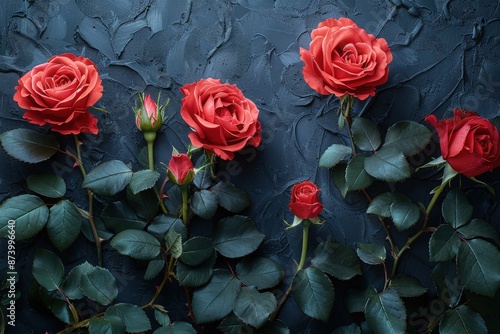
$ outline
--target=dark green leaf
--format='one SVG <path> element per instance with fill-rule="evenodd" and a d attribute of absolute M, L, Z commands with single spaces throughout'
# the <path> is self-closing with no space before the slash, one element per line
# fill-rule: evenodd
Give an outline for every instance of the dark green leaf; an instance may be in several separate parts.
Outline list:
<path fill-rule="evenodd" d="M 206 166 L 207 162 L 206 156 L 204 154 L 199 158 L 198 158 L 195 164 L 196 171 L 194 180 L 193 181 L 194 185 L 199 189 L 201 189 L 205 190 L 211 187 L 213 183 L 213 178 L 212 180 L 210 169 L 211 171 L 211 166 Z M 205 168 L 201 169 L 199 169 L 203 167 Z"/>
<path fill-rule="evenodd" d="M 471 239 L 479 237 L 490 239 L 494 241 L 498 244 L 500 241 L 498 234 L 494 228 L 491 224 L 483 220 L 479 219 L 472 219 L 469 223 L 458 228 L 457 231 L 466 239 Z"/>
<path fill-rule="evenodd" d="M 48 159 L 58 151 L 59 147 L 59 143 L 53 134 L 43 134 L 32 130 L 19 128 L 5 132 L 0 135 L 0 140 L 6 152 L 11 156 L 21 161 L 31 163 L 37 163 Z"/>
<path fill-rule="evenodd" d="M 361 117 L 354 118 L 351 128 L 352 134 L 355 144 L 362 150 L 367 151 L 375 151 L 380 146 L 381 142 L 381 136 L 376 124 L 369 120 Z"/>
<path fill-rule="evenodd" d="M 241 190 L 236 187 L 231 183 L 227 182 L 219 182 L 211 189 L 216 195 L 219 203 L 222 207 L 231 212 L 236 213 L 240 212 L 246 208 L 250 205 L 250 200 L 247 193 Z"/>
<path fill-rule="evenodd" d="M 187 240 L 182 246 L 182 254 L 179 258 L 181 261 L 190 266 L 196 266 L 200 264 L 206 260 L 211 256 L 214 251 L 214 248 L 211 240 L 205 237 L 194 237 Z"/>
<path fill-rule="evenodd" d="M 166 311 L 162 309 L 162 311 L 158 310 L 160 309 L 155 308 L 154 310 L 154 314 L 155 318 L 160 325 L 163 326 L 170 326 L 171 322 L 171 321 Z"/>
<path fill-rule="evenodd" d="M 47 291 L 52 291 L 60 288 L 63 280 L 64 272 L 64 267 L 60 259 L 53 253 L 47 250 L 43 249 L 37 249 L 35 255 L 33 263 L 33 275 L 40 285 L 44 287 Z"/>
<path fill-rule="evenodd" d="M 161 327 L 154 331 L 153 334 L 197 334 L 197 332 L 193 327 L 192 325 L 186 322 L 174 322 L 169 326 L 165 327 Z"/>
<path fill-rule="evenodd" d="M 432 235 L 429 241 L 429 259 L 432 261 L 445 261 L 453 259 L 456 256 L 458 247 L 460 242 L 460 239 L 453 228 L 448 224 L 441 224 L 438 228 Z"/>
<path fill-rule="evenodd" d="M 202 218 L 207 219 L 212 218 L 215 214 L 218 207 L 217 195 L 213 192 L 208 190 L 201 190 L 194 193 L 191 197 L 190 207 L 194 214 Z"/>
<path fill-rule="evenodd" d="M 25 194 L 17 196 L 8 199 L 0 205 L 0 217 L 2 218 L 0 221 L 0 236 L 7 237 L 9 233 L 9 221 L 15 221 L 15 236 L 18 241 L 27 239 L 35 235 L 42 230 L 48 220 L 49 210 L 44 202 L 38 197 L 34 195 Z"/>
<path fill-rule="evenodd" d="M 52 313 L 60 320 L 66 324 L 74 324 L 76 319 L 75 320 L 68 305 L 64 299 L 63 301 L 63 297 L 59 295 L 55 295 L 50 304 L 49 307 Z"/>
<path fill-rule="evenodd" d="M 166 233 L 170 230 L 174 231 L 181 235 L 182 239 L 187 239 L 187 227 L 183 224 L 182 220 L 177 217 L 172 216 L 164 214 L 156 216 L 152 223 L 148 228 L 148 232 L 156 236 L 160 239 L 163 239 Z"/>
<path fill-rule="evenodd" d="M 135 305 L 126 303 L 119 303 L 108 308 L 106 312 L 106 316 L 116 316 L 120 318 L 126 327 L 126 331 L 130 333 L 134 333 L 146 331 L 151 329 L 151 325 L 149 320 L 145 312 L 139 307 Z"/>
<path fill-rule="evenodd" d="M 120 254 L 129 256 L 135 259 L 142 260 L 151 260 L 160 254 L 161 247 L 160 242 L 150 234 L 141 230 L 126 230 L 117 234 L 111 241 L 111 246 L 119 252 Z"/>
<path fill-rule="evenodd" d="M 160 175 L 158 172 L 150 170 L 142 170 L 134 173 L 130 180 L 129 186 L 134 195 L 144 190 L 152 188 L 155 186 L 156 182 L 160 177 Z"/>
<path fill-rule="evenodd" d="M 251 334 L 255 332 L 253 328 L 247 325 L 242 321 L 234 314 L 230 314 L 229 316 L 225 317 L 217 328 L 220 331 L 225 334 Z M 276 333 L 271 333 L 274 334 Z"/>
<path fill-rule="evenodd" d="M 448 261 L 446 262 L 438 262 L 433 269 L 432 274 L 432 279 L 437 289 L 439 298 L 447 305 L 451 308 L 456 307 L 461 301 L 464 288 L 457 275 L 456 263 Z"/>
<path fill-rule="evenodd" d="M 399 296 L 404 297 L 416 297 L 424 294 L 427 290 L 427 288 L 423 287 L 418 279 L 414 277 L 410 276 L 396 276 L 391 279 L 389 286 L 397 292 Z"/>
<path fill-rule="evenodd" d="M 387 192 L 376 196 L 370 203 L 367 209 L 367 213 L 371 214 L 375 214 L 382 217 L 391 217 L 390 207 L 397 199 L 401 198 L 402 195 L 392 192 Z"/>
<path fill-rule="evenodd" d="M 259 289 L 268 289 L 274 287 L 280 282 L 284 275 L 284 271 L 280 264 L 273 260 L 261 257 L 253 257 L 249 258 L 247 257 L 242 259 L 236 266 L 236 272 L 239 279 L 248 286 L 255 286 Z"/>
<path fill-rule="evenodd" d="M 386 250 L 383 244 L 373 244 L 359 243 L 356 252 L 360 259 L 364 262 L 371 265 L 376 265 L 380 264 L 384 262 L 386 258 Z"/>
<path fill-rule="evenodd" d="M 61 200 L 50 208 L 48 221 L 46 227 L 49 238 L 52 243 L 57 249 L 62 251 L 71 245 L 77 238 L 80 232 L 82 224 L 82 217 L 78 209 L 75 204 L 68 200 Z"/>
<path fill-rule="evenodd" d="M 443 201 L 442 208 L 442 214 L 446 221 L 450 223 L 454 228 L 457 228 L 464 225 L 469 222 L 472 216 L 473 210 L 466 197 L 463 192 L 458 189 L 452 188 Z"/>
<path fill-rule="evenodd" d="M 482 239 L 475 239 L 464 242 L 461 242 L 457 253 L 457 268 L 458 274 L 461 280 L 468 289 L 478 294 L 489 296 L 493 296 L 500 285 L 500 253 L 494 245 Z"/>
<path fill-rule="evenodd" d="M 194 287 L 198 287 L 205 284 L 209 281 L 212 276 L 214 270 L 213 270 L 216 260 L 216 252 L 212 252 L 211 257 L 198 266 L 191 266 L 187 265 L 180 261 L 176 264 L 176 275 L 180 286 Z"/>
<path fill-rule="evenodd" d="M 258 231 L 253 221 L 247 217 L 238 215 L 225 218 L 216 223 L 213 239 L 214 246 L 218 252 L 227 257 L 232 258 L 236 258 L 245 256 L 255 251 L 263 240 L 264 235 Z"/>
<path fill-rule="evenodd" d="M 123 322 L 119 317 L 112 315 L 107 315 L 109 316 L 97 317 L 92 318 L 89 324 L 89 333 L 96 334 L 116 334 L 125 332 L 125 326 Z"/>
<path fill-rule="evenodd" d="M 313 267 L 299 270 L 294 277 L 292 285 L 292 291 L 293 297 L 300 308 L 305 314 L 313 318 L 327 321 L 333 306 L 334 300 L 334 289 L 329 279 L 320 269 Z"/>
<path fill-rule="evenodd" d="M 419 206 L 415 204 L 405 197 L 402 197 L 397 199 L 391 204 L 390 209 L 392 219 L 396 228 L 400 231 L 405 230 L 412 226 L 419 220 L 420 216 L 420 210 Z"/>
<path fill-rule="evenodd" d="M 132 229 L 142 230 L 145 226 L 145 222 L 139 218 L 136 214 L 130 207 L 130 206 L 122 202 L 115 202 L 110 204 L 105 207 L 101 214 L 101 218 L 107 228 L 116 233 L 118 233 L 125 230 Z"/>
<path fill-rule="evenodd" d="M 66 185 L 64 179 L 59 176 L 50 174 L 39 174 L 35 175 L 31 175 L 26 179 L 28 188 L 32 191 L 46 197 L 53 198 L 60 198 L 64 196 L 66 192 Z"/>
<path fill-rule="evenodd" d="M 345 177 L 346 172 L 347 164 L 343 163 L 340 163 L 335 166 L 334 166 L 332 171 L 333 175 L 333 179 L 336 186 L 343 198 L 345 198 L 349 189 L 348 190 L 347 185 Z"/>
<path fill-rule="evenodd" d="M 165 236 L 164 241 L 165 239 L 167 249 L 175 258 L 179 258 L 182 254 L 182 238 L 181 234 L 177 233 L 176 230 L 171 228 L 172 229 L 169 229 Z"/>
<path fill-rule="evenodd" d="M 241 320 L 245 323 L 257 328 L 262 327 L 277 306 L 277 302 L 275 296 L 270 292 L 261 293 L 254 287 L 242 287 L 234 301 L 233 311 L 238 317 Z"/>
<path fill-rule="evenodd" d="M 271 322 L 268 322 L 262 327 L 255 331 L 255 334 L 290 334 L 290 331 L 286 325 L 286 324 L 279 320 L 275 320 Z M 241 332 L 237 334 L 245 334 Z"/>
<path fill-rule="evenodd" d="M 358 325 L 357 326 L 354 322 L 353 324 L 336 328 L 332 333 L 333 334 L 361 334 L 361 330 Z"/>
<path fill-rule="evenodd" d="M 87 175 L 84 180 L 82 186 L 84 188 L 92 190 L 96 194 L 104 196 L 112 196 L 123 190 L 131 180 L 133 173 L 122 161 L 116 160 L 110 160 L 102 163 L 93 168 Z"/>
<path fill-rule="evenodd" d="M 394 334 L 398 334 L 405 333 L 406 327 L 406 310 L 403 302 L 395 290 L 389 289 L 379 294 L 374 295 L 370 297 L 366 305 L 365 310 L 366 319 L 369 326 L 375 333 Z"/>
<path fill-rule="evenodd" d="M 363 312 L 365 311 L 365 307 L 367 302 L 370 297 L 377 294 L 377 292 L 372 286 L 368 286 L 365 290 L 362 291 L 357 289 L 349 289 L 347 295 L 346 300 L 346 304 L 347 308 L 350 313 Z"/>
<path fill-rule="evenodd" d="M 352 153 L 352 149 L 347 146 L 339 144 L 334 144 L 327 148 L 320 158 L 319 163 L 319 167 L 331 168 L 338 164 L 344 157 Z"/>
<path fill-rule="evenodd" d="M 421 124 L 411 121 L 401 121 L 392 125 L 387 131 L 384 146 L 389 147 L 393 147 L 401 152 L 406 156 L 411 156 L 423 150 L 432 138 L 432 133 L 428 128 Z"/>
<path fill-rule="evenodd" d="M 199 289 L 194 291 L 192 299 L 192 305 L 194 316 L 198 323 L 207 323 L 221 319 L 230 313 L 233 307 L 234 302 L 240 288 L 240 281 L 233 277 L 229 271 L 220 269 L 215 271 L 207 285 Z"/>
<path fill-rule="evenodd" d="M 446 311 L 439 325 L 439 334 L 467 334 L 471 333 L 478 334 L 487 334 L 488 330 L 485 322 L 481 315 L 473 311 L 466 305 L 461 305 L 454 309 L 450 309 Z"/>
<path fill-rule="evenodd" d="M 82 275 L 81 280 L 81 289 L 84 295 L 102 305 L 108 305 L 112 303 L 115 299 L 118 293 L 118 291 L 114 277 L 109 270 L 104 268 L 99 267 L 95 267 L 85 275 Z"/>
<path fill-rule="evenodd" d="M 89 273 L 95 267 L 87 262 L 84 263 L 75 267 L 71 269 L 64 281 L 63 288 L 64 294 L 70 299 L 80 299 L 84 297 L 83 293 L 81 290 L 81 277 Z"/>
<path fill-rule="evenodd" d="M 105 226 L 103 220 L 99 217 L 94 217 L 94 224 L 97 231 L 98 237 L 104 240 L 109 240 L 114 234 L 114 233 L 108 230 Z M 83 218 L 83 222 L 81 227 L 81 231 L 84 236 L 92 243 L 94 243 L 94 238 L 92 230 L 89 222 L 87 218 Z"/>
<path fill-rule="evenodd" d="M 126 191 L 126 196 L 127 202 L 132 210 L 133 210 L 138 217 L 147 221 L 151 221 L 157 216 L 159 207 L 159 200 L 154 190 L 152 189 L 147 189 L 136 194 L 135 195 L 129 187 Z"/>
<path fill-rule="evenodd" d="M 164 268 L 165 262 L 163 259 L 154 259 L 149 262 L 145 273 L 144 274 L 144 279 L 149 280 L 157 276 L 161 271 Z"/>
<path fill-rule="evenodd" d="M 335 277 L 336 278 L 342 280 L 348 280 L 356 275 L 361 274 L 361 268 L 360 263 L 355 251 L 352 248 L 336 242 L 329 241 L 321 243 L 316 249 L 314 257 L 311 261 L 312 265 L 320 269 L 324 272 Z"/>
<path fill-rule="evenodd" d="M 349 191 L 364 189 L 370 186 L 373 182 L 373 178 L 365 171 L 364 167 L 366 156 L 363 154 L 354 155 L 348 163 L 345 174 L 346 185 Z"/>
<path fill-rule="evenodd" d="M 365 169 L 368 174 L 378 179 L 389 182 L 401 181 L 410 177 L 411 173 L 410 167 L 403 154 L 399 151 L 392 147 L 384 147 L 373 155 L 365 159 Z"/>

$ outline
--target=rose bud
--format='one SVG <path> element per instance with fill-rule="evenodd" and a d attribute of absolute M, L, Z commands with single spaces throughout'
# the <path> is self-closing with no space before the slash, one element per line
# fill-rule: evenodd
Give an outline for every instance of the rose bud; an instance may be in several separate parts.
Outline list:
<path fill-rule="evenodd" d="M 164 116 L 164 110 L 168 102 L 164 105 L 159 107 L 149 94 L 144 97 L 139 95 L 141 102 L 141 106 L 135 108 L 134 112 L 136 116 L 136 124 L 139 129 L 144 132 L 157 132 L 160 128 L 162 124 Z"/>
<path fill-rule="evenodd" d="M 194 178 L 195 174 L 194 167 L 192 162 L 188 155 L 183 153 L 172 155 L 171 159 L 168 165 L 168 175 L 170 180 L 174 183 L 180 186 L 185 186 L 189 184 Z"/>
<path fill-rule="evenodd" d="M 468 177 L 474 177 L 487 171 L 491 171 L 500 165 L 500 138 L 498 130 L 489 120 L 481 117 L 476 112 L 454 109 L 454 119 L 439 120 L 433 115 L 426 116 L 425 120 L 437 130 L 439 136 L 441 152 L 442 156 L 456 172 L 460 173 Z"/>
<path fill-rule="evenodd" d="M 309 181 L 305 181 L 294 185 L 291 196 L 291 200 L 289 206 L 292 213 L 297 217 L 301 219 L 311 219 L 316 220 L 317 217 L 323 209 L 323 206 L 320 201 L 318 194 L 320 190 L 318 188 L 315 184 Z"/>

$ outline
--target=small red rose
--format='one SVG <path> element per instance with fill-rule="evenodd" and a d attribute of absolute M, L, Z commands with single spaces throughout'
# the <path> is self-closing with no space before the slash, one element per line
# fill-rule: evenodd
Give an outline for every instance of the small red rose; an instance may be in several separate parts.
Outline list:
<path fill-rule="evenodd" d="M 136 117 L 136 124 L 139 130 L 144 131 L 153 131 L 155 132 L 159 130 L 162 124 L 164 115 L 164 108 L 167 106 L 165 105 L 160 108 L 148 93 L 143 99 L 141 96 L 141 105 L 134 110 Z"/>
<path fill-rule="evenodd" d="M 323 209 L 323 206 L 320 201 L 318 195 L 320 190 L 318 188 L 315 184 L 309 181 L 305 181 L 294 185 L 292 191 L 291 200 L 289 206 L 292 213 L 299 218 L 303 219 L 307 219 L 316 218 L 320 214 Z"/>
<path fill-rule="evenodd" d="M 193 164 L 191 160 L 188 155 L 182 153 L 172 155 L 171 159 L 168 165 L 168 175 L 170 180 L 175 184 L 183 186 L 189 184 L 194 178 L 195 173 Z"/>
<path fill-rule="evenodd" d="M 387 81 L 389 70 L 388 65 L 393 59 L 392 54 L 385 39 L 375 37 L 356 25 L 353 21 L 347 18 L 335 19 L 331 18 L 319 23 L 317 28 L 312 31 L 309 49 L 300 48 L 301 59 L 304 61 L 303 74 L 305 80 L 309 86 L 321 94 L 326 95 L 334 94 L 339 98 L 347 94 L 358 98 L 362 100 L 375 95 L 375 88 Z"/>
<path fill-rule="evenodd" d="M 64 134 L 78 134 L 84 132 L 98 134 L 97 119 L 91 114 L 87 110 L 101 98 L 103 89 L 102 81 L 95 65 L 90 59 L 67 53 L 52 57 L 45 63 L 38 65 L 19 79 L 14 99 L 20 107 L 27 110 L 23 117 L 31 123 L 43 126 L 48 123 L 52 130 Z"/>
<path fill-rule="evenodd" d="M 487 171 L 491 171 L 500 165 L 500 136 L 497 128 L 487 119 L 480 117 L 477 113 L 464 110 L 454 109 L 454 119 L 439 120 L 433 115 L 428 116 L 424 119 L 437 130 L 439 137 L 442 156 L 456 172 L 460 173 L 468 177 L 474 177 Z"/>
<path fill-rule="evenodd" d="M 185 85 L 181 89 L 184 96 L 182 100 L 181 117 L 194 131 L 188 135 L 192 144 L 196 147 L 211 151 L 224 160 L 232 160 L 235 153 L 248 146 L 258 147 L 261 140 L 261 125 L 258 119 L 259 111 L 253 102 L 245 97 L 236 85 L 224 84 L 219 80 L 210 78 L 198 80 L 198 82 Z"/>

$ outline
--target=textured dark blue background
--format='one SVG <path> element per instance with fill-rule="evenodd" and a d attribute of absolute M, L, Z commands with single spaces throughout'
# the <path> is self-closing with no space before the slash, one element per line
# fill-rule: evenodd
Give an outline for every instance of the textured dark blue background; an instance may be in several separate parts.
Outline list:
<path fill-rule="evenodd" d="M 140 152 L 144 145 L 141 134 L 134 125 L 132 107 L 139 91 L 156 95 L 161 89 L 163 98 L 171 97 L 167 112 L 170 119 L 159 135 L 155 148 L 158 162 L 168 162 L 172 146 L 183 152 L 189 143 L 187 137 L 188 129 L 179 116 L 182 85 L 208 77 L 218 78 L 238 86 L 259 107 L 264 139 L 258 149 L 244 151 L 231 164 L 219 163 L 219 173 L 250 193 L 252 205 L 245 213 L 253 218 L 266 236 L 261 253 L 280 261 L 287 270 L 282 286 L 274 291 L 280 298 L 293 274 L 293 260 L 300 257 L 300 229 L 285 232 L 283 221 L 293 219 L 287 208 L 291 185 L 308 178 L 322 188 L 325 225 L 312 229 L 311 246 L 331 238 L 351 246 L 358 242 L 382 242 L 385 236 L 378 220 L 364 214 L 367 202 L 355 192 L 343 199 L 333 185 L 331 172 L 318 168 L 318 158 L 329 145 L 347 140 L 336 126 L 338 99 L 320 96 L 310 89 L 302 78 L 298 47 L 308 47 L 311 31 L 325 18 L 349 17 L 369 32 L 388 41 L 394 57 L 388 82 L 377 90 L 377 96 L 356 105 L 354 113 L 375 120 L 384 130 L 396 121 L 407 119 L 421 122 L 426 115 L 433 113 L 439 117 L 449 117 L 454 107 L 472 110 L 487 118 L 500 117 L 500 4 L 494 0 L 337 0 L 191 0 L 2 0 L 0 8 L 0 132 L 20 127 L 40 130 L 22 119 L 23 112 L 12 99 L 18 78 L 34 66 L 59 53 L 70 52 L 88 57 L 96 63 L 103 79 L 104 95 L 97 105 L 110 111 L 107 115 L 96 112 L 100 130 L 98 136 L 83 136 L 83 154 L 88 168 L 102 161 L 119 159 L 139 169 Z M 14 161 L 0 149 L 0 200 L 26 192 L 25 177 L 42 170 L 64 176 L 69 188 L 69 195 L 79 197 L 80 205 L 86 205 L 80 186 L 81 179 L 70 160 L 60 157 L 35 166 Z M 335 282 L 337 289 L 335 309 L 329 322 L 312 321 L 301 313 L 291 298 L 285 306 L 281 317 L 295 333 L 326 333 L 353 320 L 344 309 L 342 298 L 348 285 L 383 284 L 382 272 L 365 267 L 365 276 L 348 283 Z M 33 279 L 30 273 L 34 249 L 48 246 L 42 236 L 18 243 L 18 266 L 23 297 L 18 305 L 16 333 L 54 333 L 60 326 L 53 318 L 36 313 L 26 301 L 26 290 Z M 157 281 L 142 281 L 143 269 L 105 246 L 105 264 L 115 275 L 120 286 L 119 300 L 141 305 L 149 301 Z M 427 241 L 425 237 L 412 248 L 399 271 L 419 277 L 422 283 L 432 289 L 427 258 Z M 426 170 L 403 184 L 390 185 L 389 189 L 404 191 L 412 198 L 426 203 L 438 175 Z M 500 227 L 499 201 L 477 186 L 467 189 L 476 207 L 475 217 L 484 217 Z M 68 268 L 95 257 L 93 245 L 83 238 L 61 255 Z M 186 320 L 185 300 L 173 289 L 158 301 L 172 309 L 172 319 Z M 417 166 L 439 154 L 438 144 L 434 140 L 426 151 L 412 160 L 412 165 Z M 497 172 L 481 177 L 499 189 Z M 387 189 L 386 184 L 377 185 L 369 190 L 374 194 Z M 6 270 L 6 259 L 1 256 L 0 271 Z M 59 136 L 61 142 L 72 145 L 72 141 Z M 202 221 L 193 227 L 202 230 Z M 105 204 L 98 201 L 97 211 Z"/>

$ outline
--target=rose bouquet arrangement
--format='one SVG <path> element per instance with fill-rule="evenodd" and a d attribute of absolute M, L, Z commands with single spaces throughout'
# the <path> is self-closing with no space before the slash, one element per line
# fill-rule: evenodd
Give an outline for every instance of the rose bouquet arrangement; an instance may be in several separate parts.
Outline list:
<path fill-rule="evenodd" d="M 34 174 L 26 179 L 27 193 L 8 198 L 0 206 L 0 236 L 9 237 L 9 222 L 14 221 L 17 241 L 43 239 L 49 246 L 37 249 L 32 263 L 33 280 L 28 299 L 41 311 L 49 312 L 63 323 L 58 333 L 201 333 L 212 323 L 222 333 L 290 333 L 286 323 L 282 321 L 282 305 L 293 301 L 306 316 L 328 322 L 336 303 L 344 303 L 355 321 L 338 328 L 333 333 L 404 333 L 408 331 L 455 333 L 487 333 L 487 322 L 493 313 L 482 305 L 496 305 L 500 278 L 499 236 L 489 222 L 475 217 L 473 208 L 461 187 L 468 181 L 493 193 L 493 188 L 477 177 L 500 166 L 500 136 L 494 123 L 472 111 L 455 109 L 452 119 L 439 120 L 432 114 L 425 119 L 438 133 L 441 154 L 413 171 L 408 159 L 424 150 L 434 135 L 426 125 L 411 121 L 399 121 L 382 132 L 374 121 L 355 113 L 355 102 L 375 96 L 377 88 L 388 80 L 392 53 L 385 39 L 373 36 L 346 18 L 324 20 L 312 32 L 309 48 L 300 48 L 304 81 L 321 95 L 336 96 L 339 100 L 337 124 L 343 135 L 320 156 L 318 168 L 330 168 L 336 188 L 344 198 L 355 192 L 364 196 L 367 216 L 376 216 L 387 238 L 378 242 L 346 245 L 329 236 L 327 241 L 310 245 L 309 228 L 336 222 L 322 219 L 323 203 L 331 199 L 321 197 L 320 187 L 306 178 L 292 186 L 283 230 L 302 228 L 302 248 L 290 281 L 284 280 L 285 268 L 275 260 L 260 255 L 259 248 L 265 237 L 251 218 L 243 213 L 251 204 L 249 195 L 222 177 L 219 172 L 220 161 L 230 161 L 243 150 L 260 146 L 262 127 L 257 106 L 236 86 L 211 77 L 181 86 L 181 110 L 175 111 L 158 97 L 140 91 L 130 121 L 143 133 L 147 163 L 139 167 L 120 160 L 84 161 L 80 149 L 92 140 L 79 134 L 97 135 L 100 125 L 90 109 L 105 111 L 95 106 L 104 93 L 98 68 L 89 58 L 67 54 L 56 55 L 20 78 L 13 98 L 25 112 L 23 118 L 42 128 L 9 130 L 0 135 L 1 146 L 11 157 L 34 165 L 66 154 L 80 174 L 80 187 L 69 192 L 64 177 L 50 174 Z M 429 260 L 436 263 L 431 276 L 444 309 L 432 318 L 409 317 L 416 300 L 423 301 L 428 289 L 401 267 L 412 245 L 426 235 L 429 239 Z M 158 281 L 152 299 L 143 305 L 129 300 L 103 258 L 103 244 L 110 251 L 133 259 L 144 272 L 143 279 Z M 191 144 L 184 152 L 172 147 L 170 161 L 157 161 L 153 153 L 158 131 L 166 131 L 166 120 L 177 111 L 191 132 L 187 136 Z M 442 177 L 430 191 L 428 203 L 418 203 L 391 187 L 430 167 L 442 171 Z M 81 235 L 95 245 L 95 259 L 68 267 L 60 257 Z M 171 318 L 165 290 L 169 284 L 184 292 L 186 318 Z M 382 278 L 348 289 L 345 300 L 335 300 L 336 283 L 349 284 L 354 277 L 362 281 L 366 272 L 381 273 Z M 74 193 L 85 193 L 86 203 L 73 200 Z M 194 227 L 201 222 L 211 227 L 204 234 Z M 420 320 L 418 328 L 408 327 L 409 322 Z M 285 293 L 276 293 L 275 287 L 282 287 Z"/>

